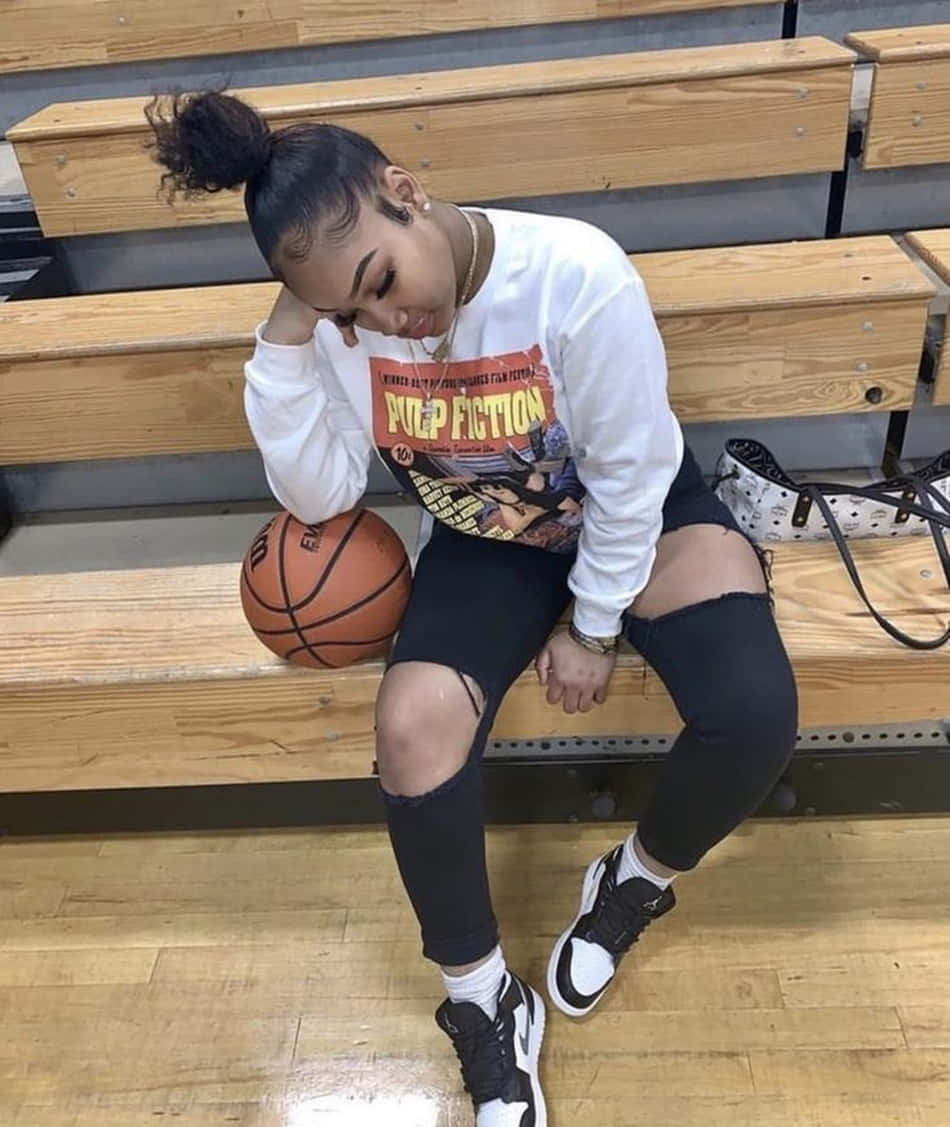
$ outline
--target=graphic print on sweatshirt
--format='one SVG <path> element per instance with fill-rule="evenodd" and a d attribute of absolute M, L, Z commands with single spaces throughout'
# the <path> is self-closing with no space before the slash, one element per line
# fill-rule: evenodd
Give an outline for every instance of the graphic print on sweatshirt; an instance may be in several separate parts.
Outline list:
<path fill-rule="evenodd" d="M 580 530 L 584 489 L 577 476 L 566 431 L 555 415 L 551 381 L 539 344 L 528 350 L 445 365 L 428 361 L 415 364 L 378 356 L 370 359 L 375 445 L 395 477 L 437 519 L 463 533 L 518 542 L 557 552 L 573 552 Z M 431 410 L 426 411 L 426 401 L 431 393 Z"/>

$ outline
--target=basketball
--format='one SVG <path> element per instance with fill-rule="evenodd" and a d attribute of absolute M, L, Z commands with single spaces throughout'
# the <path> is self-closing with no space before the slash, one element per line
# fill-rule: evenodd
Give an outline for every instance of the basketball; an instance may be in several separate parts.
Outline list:
<path fill-rule="evenodd" d="M 241 571 L 240 589 L 243 611 L 257 638 L 274 653 L 294 664 L 311 668 L 337 668 L 384 653 L 397 630 L 408 601 L 411 584 L 411 569 L 402 541 L 387 522 L 369 510 L 357 508 L 321 524 L 305 525 L 285 511 L 272 518 L 260 531 L 246 552 Z"/>

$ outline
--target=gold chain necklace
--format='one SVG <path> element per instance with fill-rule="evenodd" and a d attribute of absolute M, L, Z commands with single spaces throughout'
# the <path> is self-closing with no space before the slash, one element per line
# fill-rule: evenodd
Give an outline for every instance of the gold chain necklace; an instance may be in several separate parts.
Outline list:
<path fill-rule="evenodd" d="M 422 411 L 422 424 L 424 431 L 429 432 L 434 409 L 433 397 L 442 387 L 447 375 L 461 308 L 468 298 L 474 274 L 479 248 L 479 235 L 477 226 L 471 216 L 461 209 L 457 208 L 468 224 L 472 238 L 472 253 L 466 274 L 461 295 L 456 307 L 451 324 L 445 336 L 438 346 L 431 352 L 423 346 L 424 351 L 438 363 L 442 363 L 443 367 L 438 382 L 426 391 Z M 421 389 L 422 383 L 419 371 L 413 342 L 411 338 L 406 338 L 416 379 Z"/>
<path fill-rule="evenodd" d="M 461 296 L 457 304 L 452 323 L 444 338 L 431 352 L 422 344 L 423 350 L 438 363 L 444 361 L 452 342 L 449 338 L 450 333 L 454 337 L 454 331 L 461 306 L 465 304 L 468 297 L 478 256 L 479 238 L 477 226 L 471 216 L 460 208 L 456 207 L 468 224 L 472 239 L 472 253 L 463 285 Z"/>

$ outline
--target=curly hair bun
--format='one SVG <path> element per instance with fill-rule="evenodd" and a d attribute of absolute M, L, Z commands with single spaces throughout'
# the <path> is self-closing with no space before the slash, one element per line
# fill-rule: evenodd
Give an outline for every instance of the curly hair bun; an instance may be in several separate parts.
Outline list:
<path fill-rule="evenodd" d="M 253 179 L 267 166 L 271 156 L 273 134 L 257 110 L 235 97 L 216 90 L 193 94 L 181 93 L 155 96 L 144 112 L 154 133 L 155 160 L 168 170 L 162 177 L 162 185 L 172 196 L 179 191 L 188 196 L 234 188 Z"/>

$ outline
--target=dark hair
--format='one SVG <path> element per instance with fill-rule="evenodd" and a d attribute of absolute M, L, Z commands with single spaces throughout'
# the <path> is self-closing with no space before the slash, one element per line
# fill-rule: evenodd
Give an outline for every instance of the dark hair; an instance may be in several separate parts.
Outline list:
<path fill-rule="evenodd" d="M 291 259 L 301 260 L 311 252 L 315 223 L 327 220 L 323 233 L 331 239 L 344 240 L 356 223 L 361 203 L 368 200 L 384 214 L 403 224 L 411 219 L 408 209 L 395 207 L 378 194 L 379 175 L 391 161 L 369 138 L 348 129 L 328 124 L 296 124 L 272 132 L 263 117 L 246 102 L 216 89 L 193 94 L 177 93 L 155 96 L 144 111 L 154 134 L 155 160 L 167 169 L 160 181 L 170 201 L 180 191 L 186 198 L 245 185 L 244 202 L 251 229 L 260 250 L 273 267 L 272 256 L 281 239 L 291 234 L 283 249 Z"/>

